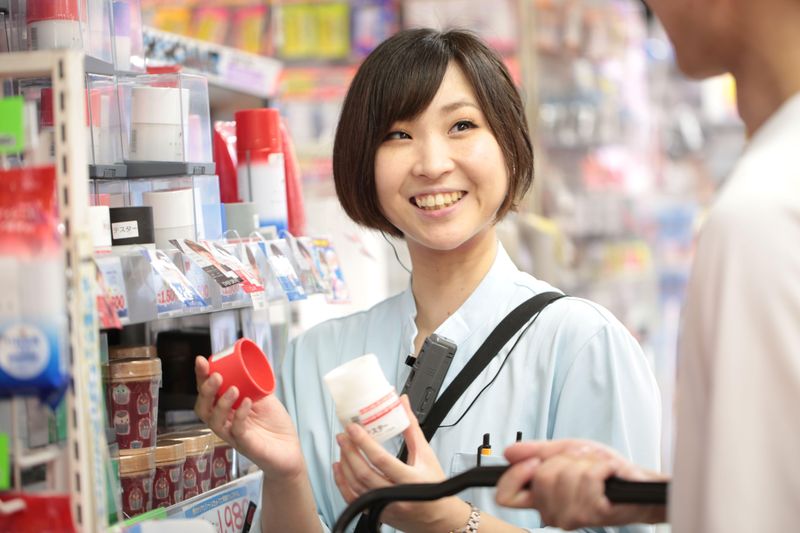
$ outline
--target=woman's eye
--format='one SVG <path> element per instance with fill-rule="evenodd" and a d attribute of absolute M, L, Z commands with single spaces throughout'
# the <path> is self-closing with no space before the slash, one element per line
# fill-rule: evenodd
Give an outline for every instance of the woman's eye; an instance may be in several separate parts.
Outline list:
<path fill-rule="evenodd" d="M 406 133 L 402 131 L 392 131 L 385 136 L 384 141 L 404 139 L 410 139 L 410 136 Z"/>
<path fill-rule="evenodd" d="M 466 120 L 457 121 L 451 129 L 452 131 L 459 132 L 464 131 L 475 128 L 476 126 L 472 121 Z"/>

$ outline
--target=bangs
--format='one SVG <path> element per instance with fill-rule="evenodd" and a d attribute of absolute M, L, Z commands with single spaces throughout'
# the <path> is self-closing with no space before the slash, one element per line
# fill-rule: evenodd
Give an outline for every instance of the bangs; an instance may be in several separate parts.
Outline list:
<path fill-rule="evenodd" d="M 414 118 L 422 113 L 429 105 L 437 93 L 453 55 L 443 44 L 441 39 L 436 39 L 424 33 L 417 38 L 413 32 L 405 42 L 398 42 L 388 59 L 383 57 L 381 68 L 385 74 L 373 86 L 369 96 L 368 107 L 369 113 L 374 122 L 375 132 L 381 139 L 387 134 L 393 123 Z"/>

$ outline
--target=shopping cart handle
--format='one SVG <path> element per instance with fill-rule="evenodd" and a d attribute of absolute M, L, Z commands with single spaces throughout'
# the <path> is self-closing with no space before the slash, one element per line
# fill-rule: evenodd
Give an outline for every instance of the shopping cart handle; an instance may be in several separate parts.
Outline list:
<path fill-rule="evenodd" d="M 368 509 L 368 524 L 370 532 L 378 532 L 379 517 L 385 507 L 394 501 L 429 501 L 456 494 L 467 488 L 474 487 L 493 487 L 509 466 L 488 466 L 474 468 L 440 483 L 408 484 L 382 488 L 365 493 L 348 506 L 339 517 L 333 529 L 333 533 L 344 533 L 351 521 Z M 624 503 L 665 505 L 667 500 L 667 482 L 641 482 L 624 480 L 613 476 L 606 480 L 605 494 L 612 503 Z"/>

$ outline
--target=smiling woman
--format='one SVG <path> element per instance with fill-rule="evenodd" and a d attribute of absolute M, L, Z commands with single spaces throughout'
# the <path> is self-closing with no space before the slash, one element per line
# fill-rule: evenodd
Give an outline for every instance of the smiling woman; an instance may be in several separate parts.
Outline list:
<path fill-rule="evenodd" d="M 445 390 L 509 312 L 532 297 L 557 290 L 517 268 L 498 241 L 494 225 L 518 204 L 532 182 L 533 155 L 520 97 L 501 59 L 474 35 L 460 31 L 439 32 L 423 29 L 400 32 L 376 48 L 358 70 L 344 104 L 334 146 L 334 177 L 339 200 L 350 217 L 362 225 L 406 238 L 413 267 L 409 288 L 363 312 L 322 323 L 291 341 L 279 375 L 278 394 L 252 404 L 247 400 L 232 414 L 235 392 L 212 405 L 222 379 L 209 375 L 203 359 L 197 365 L 200 394 L 196 411 L 264 470 L 262 531 L 325 531 L 349 502 L 369 490 L 400 483 L 437 482 L 476 465 L 476 449 L 488 433 L 493 449 L 502 450 L 521 432 L 525 438 L 583 437 L 603 441 L 624 457 L 657 469 L 659 453 L 659 395 L 646 359 L 632 337 L 610 313 L 594 303 L 575 298 L 560 298 L 513 335 L 456 401 L 429 443 L 403 399 L 412 422 L 402 435 L 379 445 L 357 424 L 341 428 L 322 378 L 329 371 L 367 353 L 374 353 L 389 383 L 400 391 L 411 373 L 406 358 L 419 353 L 425 339 L 434 333 L 457 345 L 441 389 Z M 476 531 L 495 532 L 543 527 L 537 512 L 500 508 L 489 489 L 471 491 L 465 499 L 450 497 L 435 502 L 391 505 L 382 516 L 385 525 L 408 532 Z M 407 464 L 396 457 L 404 439 L 407 446 Z M 480 455 L 482 464 L 493 464 L 499 457 Z M 644 531 L 648 526 L 631 526 L 628 531 Z"/>

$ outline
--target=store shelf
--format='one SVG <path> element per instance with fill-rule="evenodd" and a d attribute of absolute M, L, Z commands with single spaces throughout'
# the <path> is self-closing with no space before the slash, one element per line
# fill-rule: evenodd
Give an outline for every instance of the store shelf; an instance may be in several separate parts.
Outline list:
<path fill-rule="evenodd" d="M 174 176 L 199 175 L 214 175 L 216 171 L 215 163 L 211 162 L 172 162 L 150 161 L 126 161 L 127 171 L 127 176 L 138 178 Z"/>
<path fill-rule="evenodd" d="M 127 177 L 127 165 L 123 164 L 102 164 L 98 165 L 89 165 L 89 178 L 102 178 L 111 179 Z"/>
<path fill-rule="evenodd" d="M 210 85 L 232 90 L 264 99 L 272 98 L 277 94 L 278 80 L 283 64 L 278 60 L 191 38 L 158 30 L 145 26 L 143 30 L 145 46 L 149 66 L 171 65 L 178 64 L 183 66 L 186 72 L 200 74 L 206 76 Z"/>
<path fill-rule="evenodd" d="M 238 533 L 242 531 L 250 504 L 260 505 L 262 476 L 260 471 L 239 478 L 221 486 L 182 502 L 166 508 L 157 509 L 133 518 L 110 528 L 110 532 L 121 532 L 131 525 L 149 520 L 170 519 L 202 519 L 211 523 L 219 533 Z"/>

